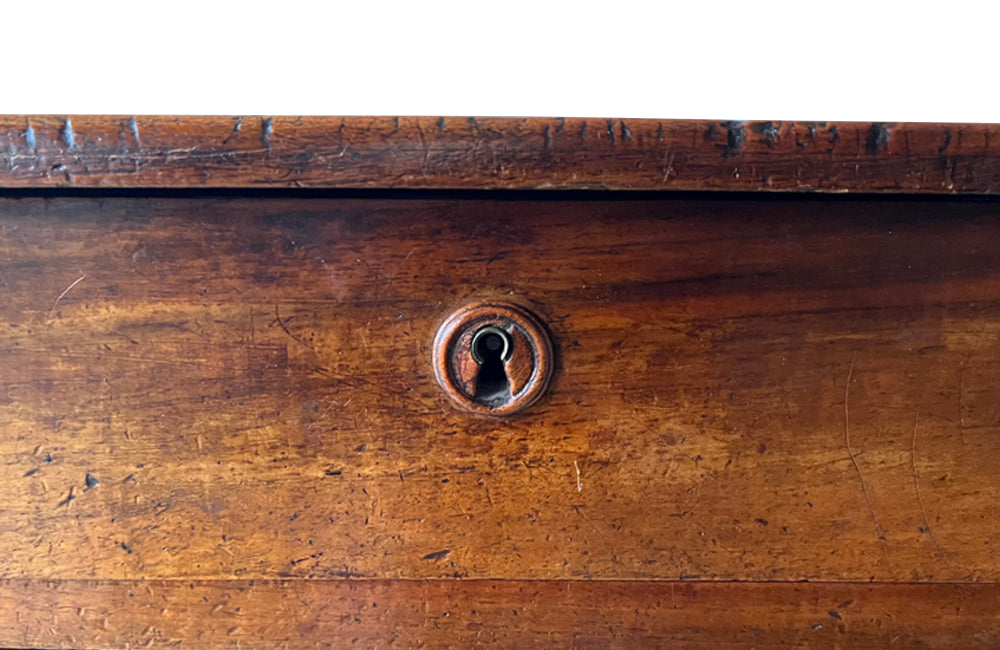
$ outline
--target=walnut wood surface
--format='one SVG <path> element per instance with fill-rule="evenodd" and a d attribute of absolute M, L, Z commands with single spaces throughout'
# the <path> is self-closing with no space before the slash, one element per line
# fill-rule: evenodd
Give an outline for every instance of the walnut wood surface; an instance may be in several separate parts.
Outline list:
<path fill-rule="evenodd" d="M 741 190 L 857 192 L 995 193 L 1000 190 L 1000 125 L 820 122 L 436 117 L 257 117 L 0 116 L 0 187 L 129 187 L 134 188 L 259 187 L 528 189 Z"/>
<path fill-rule="evenodd" d="M 1000 383 L 1000 202 L 990 200 L 700 196 L 626 200 L 508 200 L 502 194 L 450 199 L 42 197 L 0 198 L 0 578 L 0 621 L 18 612 L 0 642 L 16 645 L 159 645 L 178 638 L 197 644 L 326 642 L 341 629 L 369 647 L 391 640 L 466 645 L 478 630 L 509 645 L 627 645 L 632 641 L 749 645 L 911 644 L 989 646 L 997 641 Z M 432 377 L 430 343 L 443 318 L 470 299 L 501 297 L 528 305 L 547 322 L 557 344 L 559 366 L 549 395 L 527 413 L 507 421 L 474 418 L 452 406 Z M 257 611 L 246 627 L 225 609 L 227 593 Z M 356 628 L 350 619 L 367 600 L 394 603 L 391 615 L 367 610 Z M 667 594 L 688 589 L 675 581 L 695 582 L 681 618 Z M 849 599 L 861 604 L 856 616 L 826 616 Z M 535 619 L 513 618 L 524 589 Z M 442 610 L 487 603 L 442 624 Z"/>
<path fill-rule="evenodd" d="M 521 582 L 464 580 L 426 581 L 317 580 L 307 581 L 46 581 L 0 580 L 0 618 L 16 625 L 0 626 L 0 643 L 58 648 L 157 647 L 278 647 L 282 648 L 347 647 L 527 647 L 624 648 L 649 647 L 720 648 L 789 647 L 910 648 L 996 647 L 1000 640 L 1000 588 L 996 585 L 814 584 L 540 581 Z"/>

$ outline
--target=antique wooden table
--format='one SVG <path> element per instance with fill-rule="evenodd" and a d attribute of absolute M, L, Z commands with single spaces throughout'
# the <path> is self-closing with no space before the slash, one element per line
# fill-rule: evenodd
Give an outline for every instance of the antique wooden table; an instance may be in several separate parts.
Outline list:
<path fill-rule="evenodd" d="M 497 645 L 600 647 L 996 647 L 1000 638 L 1000 201 L 1000 126 L 970 125 L 450 118 L 216 118 L 0 116 L 0 645 L 20 647 L 384 647 Z M 470 303 L 524 308 L 550 342 L 529 348 L 517 332 L 481 340 L 500 381 L 487 400 L 466 355 L 478 329 L 442 352 L 441 325 Z M 498 416 L 492 403 L 515 398 L 521 370 L 549 382 L 518 411 Z"/>

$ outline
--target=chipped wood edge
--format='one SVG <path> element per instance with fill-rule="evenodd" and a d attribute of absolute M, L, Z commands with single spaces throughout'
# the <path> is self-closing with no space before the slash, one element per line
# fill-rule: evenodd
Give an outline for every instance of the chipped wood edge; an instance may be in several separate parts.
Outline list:
<path fill-rule="evenodd" d="M 269 188 L 598 190 L 719 190 L 838 193 L 856 192 L 990 195 L 1000 189 L 1000 124 L 958 124 L 529 118 L 424 117 L 265 117 L 0 116 L 0 188 Z"/>

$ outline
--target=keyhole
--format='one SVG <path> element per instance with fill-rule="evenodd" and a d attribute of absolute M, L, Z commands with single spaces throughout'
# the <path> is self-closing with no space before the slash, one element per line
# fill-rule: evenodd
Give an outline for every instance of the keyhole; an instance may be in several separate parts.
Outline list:
<path fill-rule="evenodd" d="M 486 326 L 474 335 L 471 346 L 473 358 L 480 366 L 476 381 L 475 398 L 479 403 L 492 406 L 501 404 L 510 398 L 510 385 L 504 364 L 510 358 L 512 342 L 508 333 L 496 326 Z"/>

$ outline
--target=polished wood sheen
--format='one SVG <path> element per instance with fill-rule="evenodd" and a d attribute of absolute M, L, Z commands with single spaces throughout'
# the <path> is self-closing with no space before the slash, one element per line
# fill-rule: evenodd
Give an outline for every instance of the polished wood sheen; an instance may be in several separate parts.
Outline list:
<path fill-rule="evenodd" d="M 1000 519 L 1000 443 L 1000 202 L 989 197 L 861 196 L 744 193 L 257 191 L 54 190 L 37 187 L 0 194 L 0 622 L 0 645 L 15 647 L 463 647 L 487 643 L 510 647 L 995 647 L 1000 641 Z M 451 400 L 434 377 L 433 338 L 447 318 L 465 305 L 492 300 L 522 305 L 542 320 L 554 343 L 555 372 L 546 394 L 527 410 L 503 419 L 467 412 Z"/>

